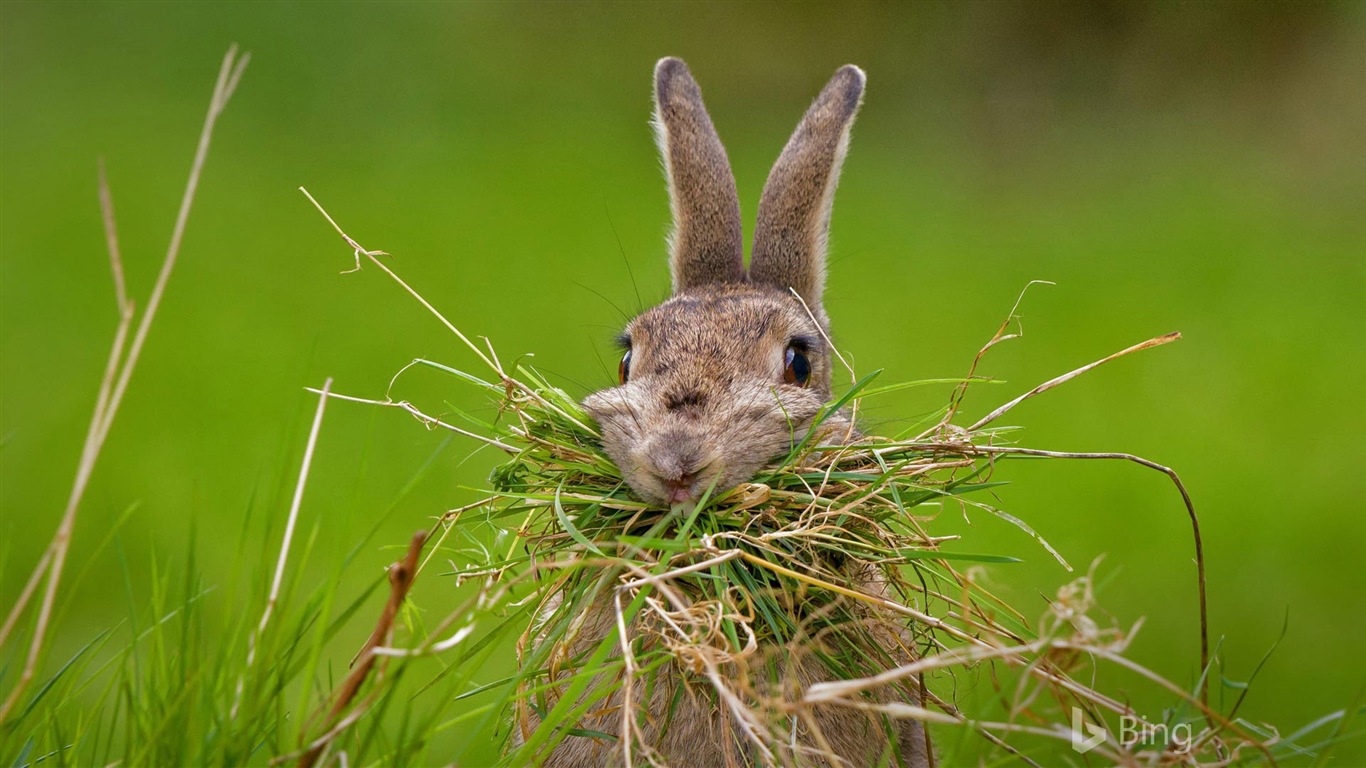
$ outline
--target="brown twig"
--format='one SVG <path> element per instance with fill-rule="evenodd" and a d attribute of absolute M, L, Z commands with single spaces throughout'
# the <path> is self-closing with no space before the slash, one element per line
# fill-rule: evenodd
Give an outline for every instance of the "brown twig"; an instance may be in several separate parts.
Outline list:
<path fill-rule="evenodd" d="M 0 707 L 0 722 L 4 722 L 34 676 L 40 658 L 73 534 L 77 511 L 106 438 L 132 375 L 178 256 L 189 215 L 217 120 L 227 104 L 249 59 L 249 54 L 237 56 L 237 47 L 232 45 L 223 59 L 166 254 L 144 312 L 125 357 L 123 348 L 133 317 L 133 306 L 126 293 L 112 206 L 102 168 L 100 172 L 100 194 L 106 236 L 121 317 L 68 502 L 58 527 L 30 582 L 36 584 L 37 575 L 47 568 L 47 581 L 24 666 L 14 688 Z M 2 644 L 27 604 L 31 591 L 26 591 L 24 598 L 13 607 L 5 622 L 0 638 Z"/>
<path fill-rule="evenodd" d="M 393 622 L 410 589 L 417 571 L 418 561 L 427 537 L 426 531 L 418 531 L 412 538 L 404 559 L 391 565 L 387 572 L 391 588 L 390 596 L 372 633 L 358 654 L 356 666 L 337 690 L 334 702 L 326 718 L 329 724 L 334 723 L 354 698 L 375 665 L 377 657 L 373 650 L 387 643 L 393 628 Z M 299 758 L 300 768 L 310 768 L 333 738 L 342 731 L 334 728 L 329 732 L 330 738 L 316 740 Z"/>

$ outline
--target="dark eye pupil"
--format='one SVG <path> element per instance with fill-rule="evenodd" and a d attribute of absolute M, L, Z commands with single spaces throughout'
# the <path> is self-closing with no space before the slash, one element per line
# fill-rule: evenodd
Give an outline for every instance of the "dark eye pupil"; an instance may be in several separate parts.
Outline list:
<path fill-rule="evenodd" d="M 805 354 L 790 345 L 785 352 L 784 382 L 801 386 L 806 386 L 810 376 L 810 364 Z"/>
<path fill-rule="evenodd" d="M 619 365 L 619 383 L 624 384 L 629 380 L 630 364 L 632 355 L 632 351 L 628 349 L 623 356 Z"/>

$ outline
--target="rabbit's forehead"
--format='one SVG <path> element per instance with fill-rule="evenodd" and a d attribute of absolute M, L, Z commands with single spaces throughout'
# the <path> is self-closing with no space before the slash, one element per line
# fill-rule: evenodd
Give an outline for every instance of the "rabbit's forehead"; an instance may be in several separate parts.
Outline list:
<path fill-rule="evenodd" d="M 724 290 L 676 296 L 639 316 L 628 327 L 627 332 L 636 348 L 654 350 L 696 350 L 716 353 L 726 349 L 742 352 L 767 342 L 785 344 L 794 337 L 817 337 L 820 329 L 795 299 L 773 292 L 754 290 Z"/>

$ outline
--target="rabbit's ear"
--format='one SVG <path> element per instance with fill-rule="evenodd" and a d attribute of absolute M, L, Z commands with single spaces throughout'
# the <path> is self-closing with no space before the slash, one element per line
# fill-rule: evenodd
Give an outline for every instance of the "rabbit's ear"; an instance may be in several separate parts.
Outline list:
<path fill-rule="evenodd" d="M 675 294 L 709 283 L 731 283 L 744 281 L 741 219 L 735 181 L 724 149 L 705 108 L 699 88 L 684 62 L 675 58 L 660 59 L 655 70 L 655 126 L 657 140 L 666 172 L 674 226 L 670 238 L 670 264 Z"/>
<path fill-rule="evenodd" d="M 847 149 L 851 127 L 863 95 L 866 75 L 857 66 L 847 65 L 838 70 L 803 117 L 769 175 L 759 206 L 749 275 L 752 282 L 794 289 L 819 317 L 823 316 L 820 306 L 825 277 L 826 248 L 833 197 Z"/>

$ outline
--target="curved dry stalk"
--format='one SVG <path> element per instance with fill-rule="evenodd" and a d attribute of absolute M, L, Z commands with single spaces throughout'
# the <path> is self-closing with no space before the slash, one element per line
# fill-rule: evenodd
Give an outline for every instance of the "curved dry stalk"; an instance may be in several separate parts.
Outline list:
<path fill-rule="evenodd" d="M 1022 330 L 1018 333 L 1007 333 L 1010 323 L 1019 319 L 1017 312 L 1029 288 L 1037 284 L 1054 285 L 1050 280 L 1031 280 L 1022 289 L 1010 311 L 990 340 L 979 349 L 970 366 L 968 374 L 958 383 L 950 397 L 949 405 L 940 421 L 921 437 L 932 434 L 949 425 L 961 407 L 963 400 L 972 381 L 976 380 L 976 370 L 988 351 L 997 344 L 1024 335 Z"/>
<path fill-rule="evenodd" d="M 1007 446 L 973 446 L 969 449 L 974 452 L 993 454 L 1009 454 L 1053 458 L 1095 460 L 1120 460 L 1135 463 L 1162 473 L 1168 477 L 1179 492 L 1191 523 L 1197 571 L 1200 629 L 1201 679 L 1201 690 L 1200 701 L 1208 710 L 1208 673 L 1210 667 L 1206 573 L 1203 545 L 1198 515 L 1188 490 L 1179 476 L 1173 469 L 1136 455 L 1119 452 L 1065 452 Z"/>

